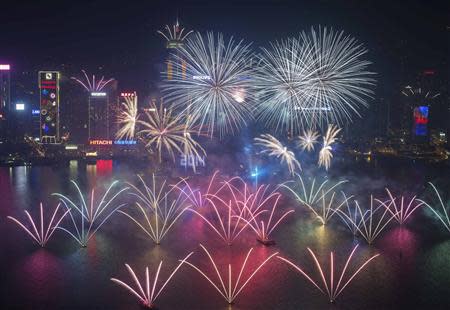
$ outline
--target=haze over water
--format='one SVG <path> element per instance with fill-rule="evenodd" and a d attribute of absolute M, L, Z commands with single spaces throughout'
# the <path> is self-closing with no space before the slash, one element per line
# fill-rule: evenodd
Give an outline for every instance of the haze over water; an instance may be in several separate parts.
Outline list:
<path fill-rule="evenodd" d="M 237 299 L 231 309 L 370 309 L 415 308 L 430 309 L 445 308 L 450 300 L 450 236 L 428 212 L 419 209 L 403 228 L 393 221 L 371 247 L 362 239 L 355 239 L 336 216 L 324 228 L 309 212 L 289 198 L 283 199 L 280 209 L 294 208 L 295 212 L 272 234 L 277 243 L 274 247 L 265 247 L 256 242 L 254 235 L 249 230 L 229 248 L 194 214 L 187 212 L 158 247 L 135 225 L 121 214 L 115 214 L 99 231 L 86 248 L 81 248 L 72 238 L 58 230 L 45 249 L 40 248 L 5 217 L 9 215 L 24 219 L 23 209 L 36 215 L 40 200 L 45 206 L 53 208 L 57 200 L 49 195 L 55 192 L 74 195 L 69 183 L 72 178 L 80 183 L 83 190 L 95 185 L 103 188 L 113 180 L 136 181 L 136 172 L 149 178 L 154 168 L 121 162 L 99 161 L 96 166 L 72 160 L 68 166 L 52 167 L 28 167 L 0 168 L 0 226 L 1 262 L 3 278 L 0 285 L 2 309 L 140 309 L 137 301 L 124 290 L 108 280 L 112 277 L 130 281 L 124 265 L 128 262 L 141 278 L 147 265 L 153 274 L 160 260 L 164 260 L 162 271 L 166 276 L 182 258 L 194 250 L 191 261 L 213 273 L 206 256 L 199 247 L 200 242 L 209 249 L 223 271 L 230 261 L 236 273 L 249 248 L 254 247 L 250 267 L 255 266 L 276 250 L 319 278 L 306 247 L 312 248 L 323 262 L 327 262 L 331 250 L 335 251 L 335 266 L 342 266 L 353 246 L 359 242 L 360 246 L 355 257 L 354 265 L 376 253 L 382 253 L 350 285 L 332 306 L 328 299 L 296 272 L 277 259 L 272 260 L 260 271 Z M 382 195 L 386 185 L 397 194 L 415 193 L 420 196 L 424 193 L 428 181 L 435 182 L 447 198 L 449 167 L 428 164 L 399 162 L 394 164 L 351 160 L 351 163 L 335 161 L 329 175 L 333 179 L 344 178 L 350 181 L 343 188 L 347 193 L 355 195 L 360 202 L 367 203 L 371 193 Z M 225 301 L 203 278 L 189 267 L 183 266 L 156 302 L 160 309 L 228 309 Z M 207 159 L 211 162 L 221 162 L 228 175 L 248 173 L 239 167 L 239 161 L 225 157 Z M 196 176 L 181 169 L 160 171 L 174 176 L 188 174 L 199 183 L 214 170 L 207 167 Z M 286 180 L 286 176 L 274 176 L 268 173 L 258 181 L 276 183 Z M 307 175 L 317 172 L 306 164 L 303 171 Z M 290 197 L 289 193 L 283 192 L 283 196 Z"/>

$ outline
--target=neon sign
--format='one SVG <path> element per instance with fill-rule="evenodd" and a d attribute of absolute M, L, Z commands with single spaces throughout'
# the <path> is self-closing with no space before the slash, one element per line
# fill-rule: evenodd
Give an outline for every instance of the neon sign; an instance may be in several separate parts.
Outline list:
<path fill-rule="evenodd" d="M 32 115 L 39 115 L 40 114 L 40 110 L 38 109 L 32 109 Z"/>
<path fill-rule="evenodd" d="M 107 139 L 95 139 L 93 140 L 89 140 L 89 144 L 92 145 L 106 146 L 113 145 L 136 145 L 138 141 L 134 140 L 115 140 L 115 141 Z"/>
<path fill-rule="evenodd" d="M 10 69 L 10 65 L 8 64 L 0 64 L 0 70 L 3 71 L 9 71 Z"/>
<path fill-rule="evenodd" d="M 113 143 L 113 141 L 111 140 L 104 139 L 106 140 L 99 139 L 95 139 L 97 140 L 90 140 L 89 143 L 91 145 L 112 145 Z"/>
<path fill-rule="evenodd" d="M 105 92 L 92 92 L 89 94 L 93 97 L 106 97 L 107 95 L 107 93 Z"/>
<path fill-rule="evenodd" d="M 121 92 L 120 96 L 123 97 L 132 97 L 136 96 L 136 93 L 134 92 Z"/>
<path fill-rule="evenodd" d="M 135 140 L 118 140 L 114 141 L 114 144 L 117 145 L 136 145 L 137 143 L 137 141 Z"/>

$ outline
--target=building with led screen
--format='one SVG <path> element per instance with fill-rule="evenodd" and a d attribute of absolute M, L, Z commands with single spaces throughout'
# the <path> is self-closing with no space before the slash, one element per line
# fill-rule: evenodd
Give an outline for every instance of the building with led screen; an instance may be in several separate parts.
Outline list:
<path fill-rule="evenodd" d="M 60 135 L 60 127 L 59 112 L 60 96 L 59 92 L 60 86 L 60 73 L 55 71 L 40 71 L 39 74 L 40 107 L 40 141 L 43 143 L 55 143 L 59 141 Z"/>

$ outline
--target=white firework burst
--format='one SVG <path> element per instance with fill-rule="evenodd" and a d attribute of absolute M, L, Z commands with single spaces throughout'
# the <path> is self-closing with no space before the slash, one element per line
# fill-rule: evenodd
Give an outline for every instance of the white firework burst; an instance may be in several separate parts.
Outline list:
<path fill-rule="evenodd" d="M 158 109 L 152 102 L 150 110 L 145 112 L 146 120 L 138 120 L 138 122 L 143 128 L 138 133 L 142 138 L 146 144 L 146 147 L 153 147 L 157 150 L 160 162 L 161 161 L 163 149 L 167 152 L 175 162 L 175 152 L 187 155 L 201 156 L 200 154 L 206 155 L 205 151 L 199 143 L 192 138 L 191 133 L 195 132 L 196 130 L 188 116 L 186 119 L 183 115 L 174 116 L 171 109 L 164 108 L 162 103 Z"/>
<path fill-rule="evenodd" d="M 302 133 L 304 134 L 298 137 L 297 145 L 302 148 L 303 152 L 305 150 L 309 152 L 314 150 L 314 145 L 318 142 L 319 134 L 317 131 L 310 129 Z"/>
<path fill-rule="evenodd" d="M 295 154 L 291 151 L 286 148 L 278 139 L 269 134 L 263 134 L 259 136 L 261 137 L 254 138 L 255 144 L 263 147 L 262 153 L 266 153 L 270 156 L 273 156 L 280 159 L 281 163 L 285 162 L 288 167 L 290 174 L 293 176 L 297 167 L 301 171 L 301 166 L 299 162 L 295 157 Z"/>
<path fill-rule="evenodd" d="M 319 167 L 323 166 L 327 170 L 328 170 L 331 164 L 331 160 L 333 156 L 332 151 L 332 144 L 335 143 L 337 135 L 341 130 L 342 129 L 334 125 L 329 125 L 326 134 L 323 138 L 323 145 L 319 153 L 319 159 L 318 163 Z"/>
<path fill-rule="evenodd" d="M 162 89 L 166 101 L 172 103 L 176 109 L 182 113 L 191 115 L 192 120 L 206 130 L 210 137 L 218 131 L 220 137 L 227 133 L 235 133 L 252 118 L 252 93 L 251 88 L 252 84 L 250 80 L 252 70 L 249 61 L 251 53 L 249 46 L 241 41 L 237 42 L 232 39 L 226 42 L 221 34 L 208 33 L 205 37 L 197 33 L 190 35 L 174 56 L 172 75 L 170 79 L 166 79 Z"/>
<path fill-rule="evenodd" d="M 139 117 L 138 113 L 137 96 L 132 96 L 128 97 L 124 97 L 126 103 L 122 103 L 122 109 L 119 113 L 118 117 L 118 121 L 120 128 L 116 134 L 116 138 L 120 140 L 124 138 L 131 141 L 135 136 L 135 131 L 137 122 Z"/>
<path fill-rule="evenodd" d="M 313 27 L 309 33 L 304 32 L 297 38 L 293 38 L 272 44 L 271 50 L 263 49 L 256 75 L 258 104 L 258 119 L 265 122 L 277 131 L 288 131 L 292 134 L 298 133 L 304 128 L 313 128 L 329 123 L 342 124 L 352 119 L 353 115 L 359 115 L 359 108 L 367 106 L 367 99 L 371 97 L 374 83 L 373 74 L 367 69 L 371 62 L 362 59 L 367 52 L 365 48 L 353 38 L 341 32 L 319 27 L 317 32 Z"/>
<path fill-rule="evenodd" d="M 308 58 L 304 56 L 308 54 L 300 40 L 295 38 L 280 41 L 271 44 L 271 49 L 262 48 L 262 53 L 259 57 L 259 61 L 255 71 L 255 82 L 257 102 L 257 119 L 262 122 L 273 128 L 278 132 L 283 132 L 287 131 L 291 133 L 298 132 L 303 128 L 303 122 L 309 121 L 303 114 L 302 92 L 306 87 L 308 80 Z"/>

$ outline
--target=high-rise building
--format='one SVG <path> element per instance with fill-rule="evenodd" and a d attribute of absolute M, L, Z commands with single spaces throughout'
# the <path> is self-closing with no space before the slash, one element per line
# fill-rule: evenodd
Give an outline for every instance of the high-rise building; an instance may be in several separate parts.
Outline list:
<path fill-rule="evenodd" d="M 96 139 L 110 139 L 109 112 L 109 105 L 108 94 L 105 92 L 91 92 L 89 96 L 89 111 L 88 120 L 89 118 L 88 127 L 88 136 L 89 140 Z"/>
<path fill-rule="evenodd" d="M 185 32 L 185 29 L 180 27 L 178 19 L 175 24 L 170 28 L 168 24 L 163 31 L 158 31 L 159 34 L 163 36 L 166 40 L 166 47 L 168 50 L 169 54 L 166 61 L 166 76 L 167 80 L 171 80 L 174 74 L 181 74 L 185 79 L 186 75 L 186 61 L 179 56 L 178 49 L 183 46 L 185 39 L 194 31 Z M 180 66 L 175 65 L 173 64 L 177 62 L 181 62 Z M 176 72 L 173 70 L 178 70 L 181 72 Z"/>
<path fill-rule="evenodd" d="M 0 64 L 0 121 L 2 120 L 6 120 L 6 114 L 10 109 L 11 111 L 10 88 L 10 65 L 8 64 Z"/>
<path fill-rule="evenodd" d="M 60 73 L 56 71 L 40 71 L 39 75 L 40 107 L 40 139 L 41 143 L 58 143 L 60 138 L 60 130 L 59 107 L 60 96 L 59 91 L 60 85 Z"/>

